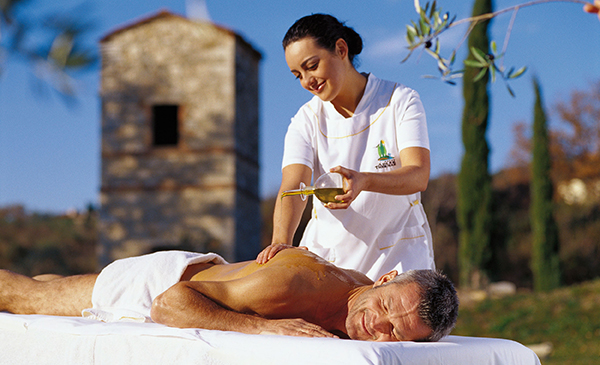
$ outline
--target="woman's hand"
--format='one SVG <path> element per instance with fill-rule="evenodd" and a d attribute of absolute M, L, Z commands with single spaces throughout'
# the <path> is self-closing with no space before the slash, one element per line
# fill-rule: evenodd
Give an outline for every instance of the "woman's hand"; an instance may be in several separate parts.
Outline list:
<path fill-rule="evenodd" d="M 256 262 L 259 264 L 263 264 L 267 262 L 272 258 L 280 251 L 287 249 L 291 249 L 298 248 L 308 250 L 308 248 L 303 246 L 297 247 L 288 244 L 278 243 L 273 243 L 262 250 L 256 258 Z"/>
<path fill-rule="evenodd" d="M 345 194 L 341 195 L 337 195 L 335 199 L 342 202 L 340 203 L 327 202 L 324 206 L 330 209 L 347 209 L 363 189 L 364 181 L 363 175 L 359 172 L 341 166 L 337 166 L 330 169 L 330 172 L 335 172 L 341 174 L 343 177 Z"/>
<path fill-rule="evenodd" d="M 324 206 L 331 209 L 346 209 L 357 197 L 361 191 L 366 191 L 394 195 L 408 195 L 424 191 L 427 187 L 429 179 L 430 169 L 430 153 L 428 149 L 419 147 L 409 147 L 400 151 L 400 167 L 394 170 L 383 172 L 359 172 L 340 166 L 333 167 L 330 171 L 340 173 L 344 178 L 344 194 L 336 196 L 336 199 L 342 201 L 341 203 L 328 203 Z"/>

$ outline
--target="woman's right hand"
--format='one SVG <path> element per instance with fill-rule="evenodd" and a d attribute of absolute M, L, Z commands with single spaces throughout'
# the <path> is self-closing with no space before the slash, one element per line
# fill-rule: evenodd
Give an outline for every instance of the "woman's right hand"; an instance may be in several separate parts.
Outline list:
<path fill-rule="evenodd" d="M 363 189 L 364 183 L 364 174 L 341 166 L 337 166 L 330 169 L 330 172 L 334 172 L 343 176 L 344 184 L 344 194 L 336 196 L 336 199 L 340 199 L 340 202 L 336 203 L 331 202 L 324 205 L 330 209 L 347 209 Z"/>
<path fill-rule="evenodd" d="M 307 250 L 308 248 L 303 246 L 297 247 L 288 244 L 280 243 L 273 243 L 268 246 L 259 253 L 255 261 L 259 264 L 264 264 L 272 258 L 280 251 L 285 249 L 298 248 Z"/>

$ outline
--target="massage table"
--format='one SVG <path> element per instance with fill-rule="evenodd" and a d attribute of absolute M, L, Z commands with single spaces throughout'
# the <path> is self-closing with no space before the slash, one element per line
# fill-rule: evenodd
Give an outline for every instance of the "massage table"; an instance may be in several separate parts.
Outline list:
<path fill-rule="evenodd" d="M 105 323 L 88 318 L 35 315 L 15 315 L 0 311 L 0 364 L 170 364 L 208 364 L 212 365 L 229 364 L 384 364 L 388 365 L 397 364 L 455 364 L 500 365 L 505 364 L 540 365 L 539 359 L 533 351 L 519 343 L 512 340 L 458 336 L 449 336 L 436 343 L 396 342 L 381 343 L 324 338 L 307 338 L 271 335 L 251 335 L 232 332 L 197 329 L 177 329 L 154 323 L 119 322 Z"/>

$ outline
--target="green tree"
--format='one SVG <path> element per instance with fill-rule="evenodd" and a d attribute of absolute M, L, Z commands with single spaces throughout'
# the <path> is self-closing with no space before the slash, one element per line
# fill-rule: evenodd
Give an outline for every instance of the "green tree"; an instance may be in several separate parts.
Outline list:
<path fill-rule="evenodd" d="M 72 73 L 85 67 L 94 64 L 97 58 L 94 45 L 85 45 L 86 34 L 91 28 L 90 22 L 88 18 L 79 14 L 86 12 L 85 3 L 81 8 L 68 10 L 62 9 L 58 12 L 41 16 L 37 15 L 37 9 L 41 3 L 34 0 L 0 0 L 0 77 L 4 70 L 6 60 L 12 57 L 28 63 L 36 77 L 66 96 L 75 96 L 76 92 Z"/>
<path fill-rule="evenodd" d="M 491 177 L 488 170 L 489 147 L 486 137 L 489 109 L 489 97 L 488 92 L 489 72 L 479 76 L 481 69 L 467 65 L 464 76 L 463 87 L 464 105 L 462 123 L 462 134 L 463 144 L 465 149 L 458 178 L 458 187 L 457 218 L 459 226 L 459 259 L 460 285 L 465 287 L 479 288 L 488 281 L 489 274 L 485 268 L 491 256 L 490 244 L 491 240 L 492 204 L 492 194 Z M 489 54 L 488 26 L 491 21 L 487 20 L 476 24 L 469 36 L 468 41 L 469 50 L 474 48 Z M 492 13 L 492 0 L 475 0 L 473 11 L 473 17 L 481 14 Z M 472 52 L 466 59 L 475 60 Z"/>
<path fill-rule="evenodd" d="M 559 248 L 560 247 L 558 229 L 553 213 L 553 184 L 550 176 L 551 168 L 550 145 L 546 117 L 543 104 L 539 82 L 536 78 L 534 81 L 535 97 L 533 131 L 533 145 L 531 171 L 532 169 L 531 192 L 531 202 L 530 213 L 533 241 L 531 264 L 534 282 L 534 290 L 539 291 L 548 291 L 556 288 L 560 285 Z"/>

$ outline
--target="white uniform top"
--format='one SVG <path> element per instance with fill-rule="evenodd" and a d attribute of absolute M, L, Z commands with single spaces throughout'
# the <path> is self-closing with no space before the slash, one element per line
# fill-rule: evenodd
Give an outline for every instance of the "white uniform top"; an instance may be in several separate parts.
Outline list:
<path fill-rule="evenodd" d="M 316 96 L 302 107 L 292 119 L 285 138 L 285 148 L 282 165 L 302 164 L 313 169 L 313 181 L 333 167 L 338 165 L 362 172 L 383 172 L 400 168 L 399 150 L 409 147 L 421 147 L 429 149 L 425 112 L 417 92 L 404 86 L 369 75 L 364 94 L 352 118 L 345 118 L 338 113 L 330 102 L 324 102 Z M 362 191 L 346 210 L 331 210 L 326 208 L 314 197 L 312 217 L 304 233 L 301 244 L 318 255 L 342 268 L 354 269 L 364 273 L 373 280 L 394 269 L 402 272 L 412 269 L 434 269 L 434 262 L 431 234 L 425 213 L 420 202 L 420 193 L 408 195 L 391 195 Z"/>

